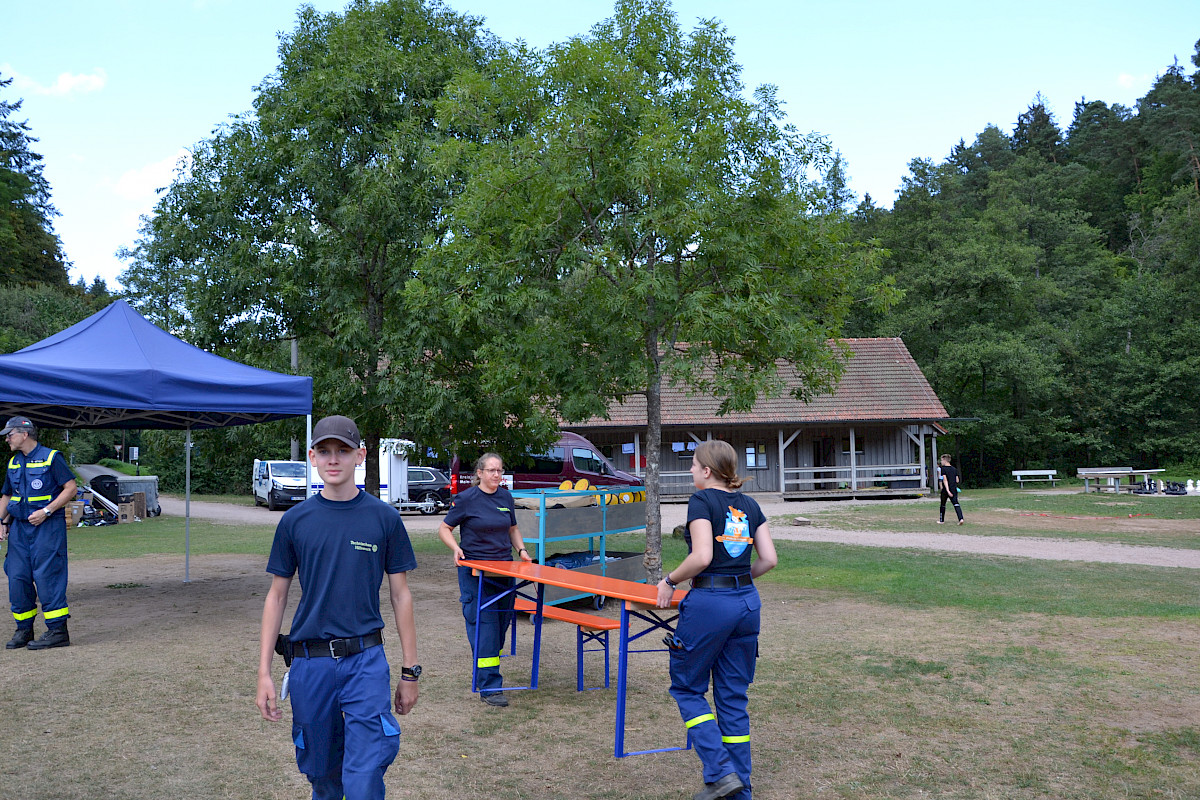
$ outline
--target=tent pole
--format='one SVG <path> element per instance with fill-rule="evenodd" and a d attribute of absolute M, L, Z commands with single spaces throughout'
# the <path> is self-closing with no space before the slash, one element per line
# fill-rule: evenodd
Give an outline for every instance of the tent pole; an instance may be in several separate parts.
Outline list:
<path fill-rule="evenodd" d="M 311 441 L 312 433 L 312 416 L 311 413 L 307 415 L 305 449 L 305 456 L 304 460 L 306 471 L 306 489 L 305 496 L 312 496 L 311 464 L 310 460 L 307 456 L 307 450 Z"/>
<path fill-rule="evenodd" d="M 184 583 L 190 582 L 189 566 L 190 554 L 190 507 L 191 473 L 192 432 L 190 426 L 186 430 L 185 457 L 185 574 Z"/>

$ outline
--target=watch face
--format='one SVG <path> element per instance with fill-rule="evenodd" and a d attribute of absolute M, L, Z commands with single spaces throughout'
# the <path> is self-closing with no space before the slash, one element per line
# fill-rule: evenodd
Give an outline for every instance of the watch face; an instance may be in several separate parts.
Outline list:
<path fill-rule="evenodd" d="M 411 668 L 403 668 L 402 672 L 419 678 L 422 672 L 422 669 L 420 665 L 416 665 Z"/>

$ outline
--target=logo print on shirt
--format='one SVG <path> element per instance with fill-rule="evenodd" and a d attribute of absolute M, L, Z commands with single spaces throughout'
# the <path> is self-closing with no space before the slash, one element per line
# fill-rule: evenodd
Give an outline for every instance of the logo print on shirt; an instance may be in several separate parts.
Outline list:
<path fill-rule="evenodd" d="M 721 542 L 730 556 L 736 558 L 741 555 L 752 542 L 750 535 L 746 513 L 729 505 L 723 534 L 716 537 L 716 541 Z"/>
<path fill-rule="evenodd" d="M 31 488 L 36 490 L 43 488 L 43 483 L 41 479 L 35 478 L 30 483 Z"/>
<path fill-rule="evenodd" d="M 353 549 L 366 552 L 377 552 L 378 548 L 378 545 L 372 543 L 362 542 L 351 540 L 350 543 Z"/>

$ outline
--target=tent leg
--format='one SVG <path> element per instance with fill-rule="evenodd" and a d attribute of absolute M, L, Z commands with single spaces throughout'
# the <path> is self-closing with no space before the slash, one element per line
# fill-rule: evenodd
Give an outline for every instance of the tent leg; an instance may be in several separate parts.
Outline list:
<path fill-rule="evenodd" d="M 190 582 L 189 564 L 190 558 L 190 505 L 192 434 L 190 426 L 186 431 L 185 456 L 185 572 L 184 583 Z"/>

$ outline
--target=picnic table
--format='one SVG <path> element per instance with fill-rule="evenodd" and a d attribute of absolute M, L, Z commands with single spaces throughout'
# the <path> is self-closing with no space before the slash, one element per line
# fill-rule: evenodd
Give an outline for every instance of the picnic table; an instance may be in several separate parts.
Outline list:
<path fill-rule="evenodd" d="M 462 560 L 457 564 L 472 568 L 479 576 L 481 598 L 485 574 L 516 579 L 513 588 L 499 594 L 480 606 L 479 611 L 495 605 L 510 594 L 517 603 L 521 597 L 536 604 L 533 614 L 534 636 L 530 686 L 507 687 L 503 690 L 536 689 L 538 685 L 542 622 L 544 617 L 561 611 L 544 603 L 545 588 L 549 586 L 621 600 L 617 667 L 617 692 L 614 731 L 614 757 L 619 758 L 634 755 L 688 749 L 690 745 L 626 752 L 624 743 L 628 676 L 628 657 L 631 652 L 648 652 L 665 651 L 665 646 L 631 651 L 632 643 L 655 631 L 674 632 L 673 624 L 678 618 L 677 604 L 687 595 L 685 591 L 676 589 L 668 609 L 656 609 L 657 587 L 638 582 L 519 561 Z M 530 586 L 536 587 L 536 597 L 530 597 L 526 592 Z M 635 633 L 633 627 L 635 620 L 646 625 Z M 473 673 L 472 692 L 477 690 L 476 681 Z"/>
<path fill-rule="evenodd" d="M 1141 483 L 1151 480 L 1151 476 L 1163 473 L 1166 469 L 1136 469 L 1128 467 L 1106 467 L 1102 468 L 1080 468 L 1076 476 L 1085 480 L 1085 493 L 1090 492 L 1090 481 L 1096 479 L 1098 493 L 1106 488 L 1118 493 L 1124 488 L 1131 490 L 1140 482 L 1135 482 L 1133 478 L 1141 476 Z M 1130 477 L 1130 483 L 1125 487 L 1121 483 L 1122 477 Z"/>

